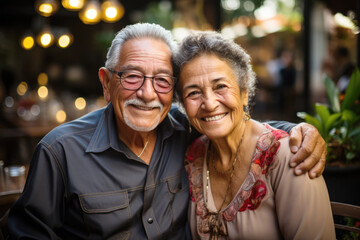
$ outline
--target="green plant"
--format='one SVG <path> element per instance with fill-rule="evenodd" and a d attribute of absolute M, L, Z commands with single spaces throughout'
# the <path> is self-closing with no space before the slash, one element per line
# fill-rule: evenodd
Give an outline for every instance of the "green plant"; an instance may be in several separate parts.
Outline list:
<path fill-rule="evenodd" d="M 298 112 L 297 116 L 316 127 L 326 142 L 328 147 L 327 162 L 330 163 L 337 163 L 348 164 L 360 161 L 360 106 L 359 102 L 360 90 L 360 72 L 357 67 L 352 74 L 346 91 L 345 96 L 341 96 L 337 88 L 331 79 L 326 76 L 324 80 L 329 103 L 328 105 L 316 103 L 314 108 L 315 112 L 313 116 L 304 112 Z M 343 101 L 339 100 L 343 97 Z"/>

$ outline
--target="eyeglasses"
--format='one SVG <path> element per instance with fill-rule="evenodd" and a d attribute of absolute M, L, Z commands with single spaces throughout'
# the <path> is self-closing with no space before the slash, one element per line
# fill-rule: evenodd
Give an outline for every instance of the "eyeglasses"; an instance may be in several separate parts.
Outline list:
<path fill-rule="evenodd" d="M 152 84 L 155 91 L 159 93 L 166 93 L 170 92 L 173 88 L 176 82 L 176 78 L 172 76 L 168 75 L 158 75 L 150 77 L 151 76 L 146 76 L 143 74 L 139 72 L 131 71 L 126 71 L 118 72 L 112 69 L 108 69 L 110 72 L 115 73 L 120 77 L 120 83 L 122 87 L 128 90 L 132 90 L 135 91 L 141 88 L 145 82 L 146 78 L 151 78 L 152 80 Z"/>

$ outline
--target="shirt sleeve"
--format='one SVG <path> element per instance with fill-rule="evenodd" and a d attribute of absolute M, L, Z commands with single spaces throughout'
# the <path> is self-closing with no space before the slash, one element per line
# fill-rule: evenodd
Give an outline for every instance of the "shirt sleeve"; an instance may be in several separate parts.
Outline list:
<path fill-rule="evenodd" d="M 322 176 L 318 178 L 311 180 L 307 173 L 300 176 L 295 176 L 292 169 L 289 166 L 289 160 L 292 155 L 289 150 L 288 142 L 288 138 L 284 138 L 280 140 L 281 144 L 278 152 L 276 161 L 271 172 L 271 181 L 273 186 L 275 197 L 276 211 L 280 229 L 283 235 L 284 239 L 335 239 L 335 232 L 333 218 L 327 188 L 324 180 Z"/>
<path fill-rule="evenodd" d="M 64 209 L 64 203 L 63 199 L 64 193 L 64 183 L 59 166 L 54 154 L 45 146 L 40 143 L 35 150 L 24 189 L 22 194 L 18 200 L 11 209 L 8 218 L 8 226 L 11 239 L 20 239 L 25 237 L 28 239 L 61 239 L 54 231 L 62 226 L 62 216 L 61 209 Z"/>
<path fill-rule="evenodd" d="M 280 129 L 287 132 L 288 134 L 295 125 L 296 127 L 296 124 L 284 121 L 268 121 L 265 123 L 267 123 L 273 127 L 273 128 Z"/>

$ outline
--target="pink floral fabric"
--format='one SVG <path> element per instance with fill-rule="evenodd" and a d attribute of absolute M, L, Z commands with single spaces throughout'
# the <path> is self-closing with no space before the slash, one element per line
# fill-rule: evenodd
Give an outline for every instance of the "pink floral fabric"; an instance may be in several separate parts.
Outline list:
<path fill-rule="evenodd" d="M 268 192 L 266 185 L 261 179 L 262 175 L 267 175 L 269 169 L 280 146 L 279 138 L 280 139 L 289 135 L 284 131 L 271 128 L 270 126 L 265 124 L 265 125 L 268 130 L 259 137 L 252 160 L 250 170 L 237 194 L 229 205 L 221 211 L 222 217 L 222 221 L 232 221 L 238 212 L 248 210 L 252 211 L 257 209 Z M 198 233 L 204 236 L 209 234 L 209 228 L 208 224 L 209 220 L 213 215 L 208 210 L 204 199 L 203 184 L 203 166 L 209 141 L 206 136 L 202 136 L 195 141 L 188 149 L 186 157 L 186 165 L 189 177 L 191 200 L 196 203 L 196 215 L 200 217 L 200 221 L 197 222 Z M 221 232 L 226 233 L 226 224 L 223 222 Z"/>

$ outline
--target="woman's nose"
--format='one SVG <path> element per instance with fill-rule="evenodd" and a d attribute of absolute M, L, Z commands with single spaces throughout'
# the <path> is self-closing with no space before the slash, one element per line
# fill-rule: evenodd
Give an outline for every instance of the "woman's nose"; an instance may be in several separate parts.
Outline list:
<path fill-rule="evenodd" d="M 202 107 L 204 110 L 211 111 L 217 108 L 218 104 L 217 98 L 215 94 L 212 92 L 207 92 L 207 93 L 203 95 L 202 100 Z"/>

